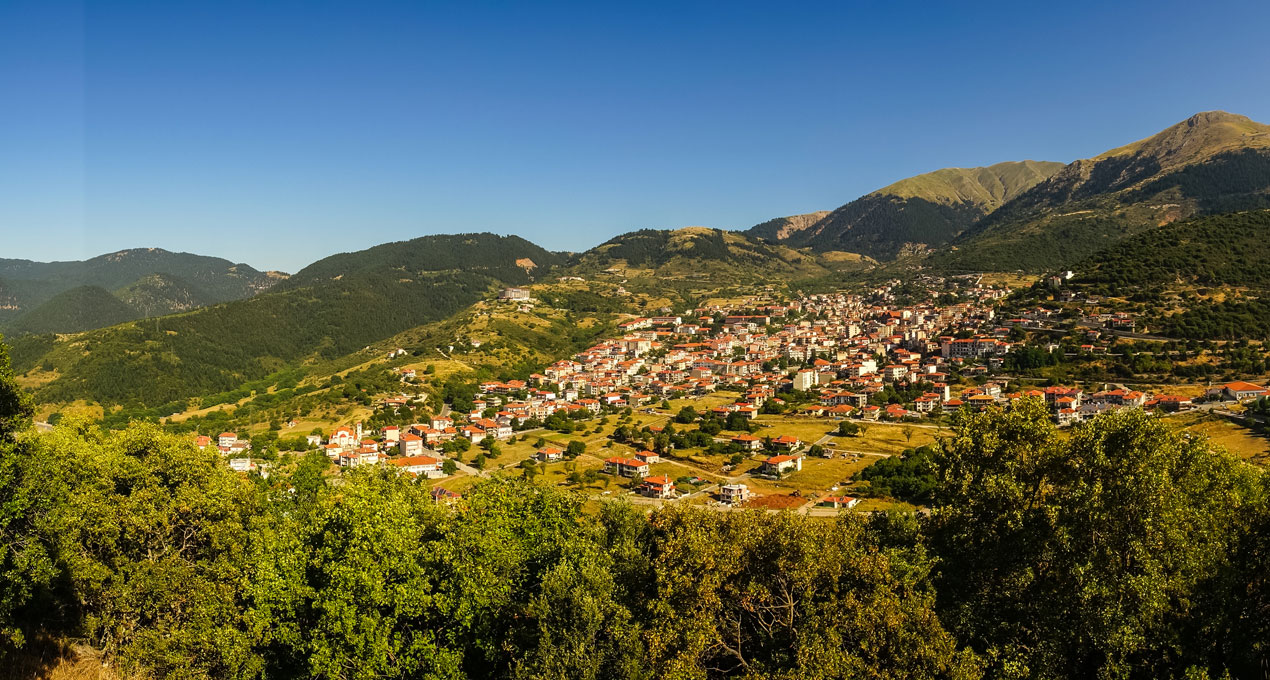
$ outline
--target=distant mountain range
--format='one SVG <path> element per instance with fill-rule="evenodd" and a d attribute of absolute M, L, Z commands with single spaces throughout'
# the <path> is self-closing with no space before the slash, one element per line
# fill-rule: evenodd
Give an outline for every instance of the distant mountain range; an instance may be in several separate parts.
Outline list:
<path fill-rule="evenodd" d="M 1070 265 L 1128 235 L 1193 216 L 1270 207 L 1270 127 L 1224 111 L 1197 114 L 1153 136 L 1085 160 L 1075 161 L 972 226 L 953 245 L 955 250 L 939 255 L 934 262 L 963 269 L 1022 269 L 1035 271 Z"/>
<path fill-rule="evenodd" d="M 564 264 L 566 259 L 518 237 L 487 234 L 429 236 L 324 258 L 260 295 L 142 322 L 127 322 L 74 335 L 33 334 L 12 338 L 14 363 L 29 368 L 35 361 L 48 362 L 59 374 L 40 391 L 49 400 L 90 399 L 107 403 L 135 401 L 153 405 L 233 389 L 243 383 L 307 361 L 339 357 L 414 326 L 439 321 L 485 298 L 498 287 L 530 284 L 536 275 Z M 81 291 L 76 299 L 101 300 L 100 295 Z"/>
<path fill-rule="evenodd" d="M 902 180 L 848 203 L 829 213 L 815 213 L 773 220 L 748 229 L 747 234 L 797 247 L 807 247 L 820 251 L 837 250 L 861 253 L 879 259 L 892 259 L 903 253 L 918 252 L 949 243 L 976 222 L 1063 168 L 1062 163 L 1023 161 L 1002 163 L 982 168 L 948 168 Z"/>
<path fill-rule="evenodd" d="M 151 249 L 123 251 L 81 262 L 42 263 L 0 259 L 0 327 L 14 344 L 14 362 L 25 372 L 41 366 L 39 395 L 47 401 L 178 403 L 313 362 L 346 356 L 370 344 L 453 316 L 504 287 L 567 279 L 607 277 L 607 287 L 557 292 L 557 303 L 613 314 L 624 310 L 631 294 L 654 306 L 675 306 L 702 300 L 727 285 L 771 286 L 839 285 L 847 276 L 879 267 L 878 275 L 893 276 L 911 268 L 939 271 L 1045 271 L 1082 265 L 1088 285 L 1108 289 L 1133 282 L 1159 288 L 1161 277 L 1202 284 L 1263 286 L 1265 273 L 1256 258 L 1270 238 L 1270 223 L 1258 209 L 1270 207 L 1270 128 L 1238 115 L 1209 111 L 1145 139 L 1072 164 L 1033 161 L 1007 162 L 981 168 L 939 170 L 897 182 L 833 210 L 774 219 L 740 233 L 697 227 L 674 230 L 640 230 L 623 234 L 583 253 L 553 253 L 519 237 L 473 234 L 431 236 L 325 257 L 289 277 L 214 258 Z M 1242 248 L 1244 267 L 1221 265 L 1223 247 Z M 1241 211 L 1253 216 L 1204 221 L 1191 218 Z M 1134 267 L 1135 256 L 1150 266 Z"/>
<path fill-rule="evenodd" d="M 0 259 L 0 329 L 11 333 L 76 332 L 139 318 L 185 311 L 208 305 L 249 297 L 270 288 L 287 276 L 276 272 L 260 272 L 244 264 L 238 264 L 219 258 L 147 248 L 125 250 L 85 260 L 45 263 L 13 259 Z"/>
<path fill-rule="evenodd" d="M 1043 270 L 1070 265 L 1125 236 L 1191 216 L 1270 207 L 1270 127 L 1235 114 L 1216 111 L 1199 113 L 1148 138 L 1069 164 L 1029 161 L 1001 163 L 983 168 L 938 170 L 894 183 L 831 211 L 772 220 L 748 229 L 747 234 L 773 242 L 820 251 L 839 250 L 862 253 L 883 260 L 933 251 L 927 265 L 958 270 Z"/>

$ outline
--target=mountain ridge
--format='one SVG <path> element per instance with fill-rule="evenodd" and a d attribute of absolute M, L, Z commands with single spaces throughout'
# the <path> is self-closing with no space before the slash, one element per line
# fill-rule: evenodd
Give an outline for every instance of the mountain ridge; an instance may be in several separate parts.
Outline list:
<path fill-rule="evenodd" d="M 183 311 L 194 301 L 200 306 L 250 297 L 271 287 L 287 275 L 277 272 L 261 272 L 243 263 L 235 263 L 222 258 L 154 248 L 134 248 L 115 251 L 84 260 L 45 262 L 21 259 L 0 259 L 0 326 L 9 330 L 37 327 L 63 332 L 87 331 L 76 322 L 61 326 L 51 325 L 53 318 L 68 321 L 77 315 L 67 315 L 65 305 L 54 305 L 55 312 L 40 311 L 41 306 L 70 290 L 88 287 L 111 291 L 120 301 L 133 307 L 136 317 Z M 155 275 L 181 280 L 179 285 L 163 281 L 173 299 L 165 300 L 156 287 Z M 105 315 L 80 314 L 78 318 L 122 318 L 121 314 Z M 136 296 L 132 302 L 124 298 L 130 290 Z M 150 290 L 142 296 L 145 281 L 150 282 Z"/>
<path fill-rule="evenodd" d="M 859 253 L 878 259 L 892 259 L 904 252 L 942 246 L 952 240 L 977 220 L 1064 167 L 1061 163 L 1028 160 L 1004 162 L 977 168 L 946 168 L 899 180 L 847 203 L 809 224 L 806 215 L 772 220 L 753 227 L 743 233 L 797 247 L 806 247 L 816 251 L 840 250 Z"/>
<path fill-rule="evenodd" d="M 961 269 L 1040 270 L 1069 266 L 1124 237 L 1192 216 L 1270 207 L 1270 126 L 1226 112 L 1205 112 L 1190 117 L 1158 133 L 1087 159 L 1076 160 L 975 223 L 953 242 L 954 251 L 935 255 L 934 264 Z"/>

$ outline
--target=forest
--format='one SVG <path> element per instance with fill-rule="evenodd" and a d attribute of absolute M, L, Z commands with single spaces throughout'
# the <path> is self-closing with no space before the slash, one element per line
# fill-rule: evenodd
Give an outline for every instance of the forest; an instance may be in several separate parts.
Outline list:
<path fill-rule="evenodd" d="M 1131 290 L 1159 288 L 1179 284 L 1206 286 L 1229 285 L 1270 289 L 1270 211 L 1225 214 L 1174 223 L 1127 238 L 1089 258 L 1077 267 L 1078 273 L 1072 284 L 1096 294 L 1117 295 Z"/>
<path fill-rule="evenodd" d="M 102 329 L 62 342 L 43 335 L 19 338 L 15 361 L 22 372 L 44 362 L 59 371 L 59 377 L 42 388 L 41 399 L 48 401 L 71 401 L 84 398 L 106 405 L 157 407 L 193 397 L 227 391 L 311 359 L 334 359 L 413 327 L 443 319 L 473 304 L 500 286 L 527 283 L 531 276 L 515 262 L 528 257 L 551 264 L 556 256 L 521 239 L 483 234 L 426 237 L 402 244 L 386 244 L 358 253 L 338 255 L 315 263 L 271 291 L 252 298 L 178 314 Z"/>
<path fill-rule="evenodd" d="M 618 500 L 594 504 L 577 494 L 511 476 L 484 480 L 452 505 L 435 503 L 426 484 L 386 470 L 358 470 L 332 481 L 324 455 L 310 454 L 268 478 L 234 473 L 212 452 L 146 423 L 111 432 L 68 416 L 49 434 L 32 431 L 31 408 L 0 353 L 0 665 L 17 665 L 42 642 L 70 639 L 93 645 L 127 678 L 1264 678 L 1270 665 L 1270 513 L 1266 475 L 1199 438 L 1179 436 L 1154 417 L 1126 410 L 1059 435 L 1041 403 L 959 417 L 949 437 L 905 463 L 932 472 L 929 514 L 845 514 L 835 519 L 670 505 L 651 511 Z"/>

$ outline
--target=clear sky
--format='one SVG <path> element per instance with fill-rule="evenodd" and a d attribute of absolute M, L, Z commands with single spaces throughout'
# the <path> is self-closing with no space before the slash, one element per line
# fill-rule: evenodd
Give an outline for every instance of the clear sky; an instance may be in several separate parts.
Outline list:
<path fill-rule="evenodd" d="M 943 167 L 1026 159 L 1070 161 L 1143 137 L 1201 110 L 1222 109 L 1270 122 L 1270 2 L 762 2 L 520 2 L 258 1 L 0 0 L 0 258 L 77 259 L 129 247 L 153 246 L 220 256 L 262 268 L 294 271 L 321 256 L 432 233 L 483 231 L 519 234 L 552 249 L 583 250 L 629 229 L 697 225 L 739 229 L 776 216 L 832 208 L 900 178 Z"/>

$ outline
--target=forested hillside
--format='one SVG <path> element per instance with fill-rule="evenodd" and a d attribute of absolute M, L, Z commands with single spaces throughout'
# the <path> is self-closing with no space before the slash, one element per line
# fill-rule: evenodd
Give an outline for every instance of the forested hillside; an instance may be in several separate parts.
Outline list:
<path fill-rule="evenodd" d="M 1064 167 L 1061 163 L 1024 161 L 1003 163 L 981 168 L 948 168 L 902 180 L 846 204 L 810 224 L 796 218 L 771 221 L 749 229 L 748 234 L 818 251 L 840 250 L 861 253 L 877 259 L 893 259 L 904 250 L 943 246 L 976 221 Z"/>
<path fill-rule="evenodd" d="M 641 270 L 657 277 L 708 279 L 716 282 L 757 281 L 774 278 L 779 279 L 827 274 L 829 270 L 810 254 L 787 247 L 768 243 L 738 233 L 699 227 L 690 227 L 677 230 L 661 230 L 645 229 L 622 234 L 582 254 L 574 269 L 580 273 L 597 273 L 606 269 L 632 270 L 638 274 Z"/>
<path fill-rule="evenodd" d="M 812 227 L 825 217 L 829 215 L 829 211 L 817 211 L 817 212 L 777 218 L 764 222 L 748 229 L 745 233 L 750 236 L 774 242 L 783 242 L 799 232 Z"/>
<path fill-rule="evenodd" d="M 274 291 L 249 299 L 141 322 L 130 323 L 55 340 L 44 335 L 19 338 L 16 353 L 21 371 L 46 362 L 57 375 L 37 392 L 44 401 L 90 400 L 105 404 L 170 405 L 171 410 L 182 410 L 188 397 L 225 391 L 306 360 L 338 357 L 409 328 L 447 317 L 489 294 L 499 286 L 526 283 L 532 279 L 530 272 L 559 262 L 557 257 L 519 238 L 476 234 L 424 238 L 330 258 L 310 266 Z"/>
<path fill-rule="evenodd" d="M 167 314 L 209 304 L 246 298 L 268 289 L 286 276 L 260 272 L 244 264 L 236 264 L 223 259 L 149 248 L 120 251 L 87 260 L 45 263 L 26 260 L 0 259 L 0 328 L 13 332 L 42 332 L 29 329 L 42 329 L 49 332 L 72 332 L 109 325 L 130 318 Z M 111 312 L 94 313 L 87 306 L 77 313 L 68 313 L 76 300 L 86 300 L 89 294 L 82 289 L 68 300 L 54 301 L 56 297 L 72 289 L 95 288 L 112 295 L 131 311 L 128 316 L 116 302 L 102 301 Z M 55 302 L 51 308 L 40 308 L 51 301 Z"/>
<path fill-rule="evenodd" d="M 109 326 L 132 320 L 141 316 L 136 309 L 106 290 L 97 286 L 81 286 L 60 293 L 20 317 L 8 326 L 8 331 L 19 335 L 36 333 L 71 333 Z"/>
<path fill-rule="evenodd" d="M 1061 437 L 1040 403 L 964 417 L 932 455 L 936 475 L 930 516 L 845 514 L 830 521 L 788 513 L 731 512 L 681 505 L 646 512 L 621 501 L 589 506 L 581 496 L 519 478 L 496 476 L 473 487 L 453 506 L 435 503 L 426 484 L 387 469 L 357 470 L 329 485 L 321 452 L 296 459 L 268 479 L 231 472 L 216 453 L 143 424 L 112 434 L 67 418 L 52 434 L 34 435 L 27 410 L 0 355 L 0 663 L 19 667 L 39 640 L 72 638 L 101 649 L 109 665 L 135 677 L 198 678 L 895 678 L 1258 678 L 1270 660 L 1270 517 L 1266 476 L 1196 437 L 1182 437 L 1141 411 L 1104 416 Z"/>
<path fill-rule="evenodd" d="M 1070 266 L 1127 236 L 1195 215 L 1270 207 L 1270 127 L 1237 115 L 1215 111 L 1200 113 L 1153 136 L 1095 157 L 1076 161 L 1018 196 L 975 224 L 953 243 L 955 250 L 935 256 L 930 263 L 945 269 L 1002 271 L 1019 270 L 1040 271 Z"/>
<path fill-rule="evenodd" d="M 334 279 L 355 278 L 377 279 L 397 274 L 406 279 L 416 276 L 426 276 L 428 272 L 462 271 L 486 276 L 513 285 L 527 282 L 550 268 L 565 263 L 566 259 L 517 236 L 499 236 L 487 233 L 431 235 L 407 241 L 382 244 L 363 250 L 329 256 L 306 267 L 285 281 L 284 288 L 308 286 Z"/>
<path fill-rule="evenodd" d="M 1175 223 L 1128 238 L 1092 256 L 1081 263 L 1072 284 L 1094 293 L 1106 295 L 1173 287 L 1230 285 L 1270 289 L 1270 210 L 1217 215 Z"/>

